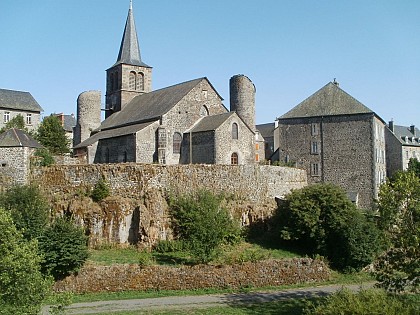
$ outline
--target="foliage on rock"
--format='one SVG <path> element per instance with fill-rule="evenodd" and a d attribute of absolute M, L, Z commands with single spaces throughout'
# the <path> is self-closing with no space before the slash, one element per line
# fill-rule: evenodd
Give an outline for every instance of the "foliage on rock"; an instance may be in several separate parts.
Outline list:
<path fill-rule="evenodd" d="M 171 197 L 170 205 L 175 231 L 179 238 L 184 241 L 186 245 L 198 262 L 203 263 L 208 262 L 214 258 L 220 245 L 225 241 L 226 237 L 232 234 L 239 234 L 239 229 L 235 225 L 227 210 L 222 205 L 222 196 L 216 196 L 210 192 L 202 190 L 193 195 L 180 196 L 176 198 Z"/>
<path fill-rule="evenodd" d="M 78 226 L 71 220 L 67 218 L 58 218 L 48 227 L 47 227 L 40 240 L 40 249 L 44 256 L 42 264 L 43 271 L 52 275 L 56 280 L 61 279 L 69 275 L 78 271 L 83 265 L 88 257 L 88 248 L 87 246 L 88 238 L 85 234 L 83 228 Z"/>
<path fill-rule="evenodd" d="M 420 281 L 420 177 L 413 171 L 406 171 L 404 172 L 398 172 L 393 178 L 382 185 L 379 193 L 378 204 L 378 209 L 380 216 L 379 223 L 389 243 L 389 247 L 387 251 L 379 257 L 375 264 L 375 275 L 381 286 L 390 291 L 419 291 Z"/>
<path fill-rule="evenodd" d="M 280 232 L 280 239 L 287 242 L 291 242 L 304 250 L 308 254 L 318 254 L 327 258 L 332 267 L 341 270 L 358 270 L 371 263 L 379 250 L 380 242 L 380 234 L 374 223 L 362 214 L 339 187 L 329 184 L 315 184 L 299 190 L 292 191 L 279 208 L 276 214 Z"/>
<path fill-rule="evenodd" d="M 93 201 L 98 202 L 109 196 L 110 192 L 109 190 L 109 186 L 107 182 L 104 178 L 102 178 L 98 180 L 98 181 L 95 185 L 91 193 L 91 199 L 92 197 Z"/>
<path fill-rule="evenodd" d="M 37 240 L 28 241 L 21 235 L 14 225 L 10 214 L 6 211 L 0 208 L 0 233 L 1 237 L 0 246 L 0 315 L 8 315 L 12 314 L 17 315 L 34 315 L 39 314 L 42 303 L 49 294 L 52 283 L 50 279 L 43 276 L 40 270 L 40 266 L 41 258 L 38 254 Z"/>

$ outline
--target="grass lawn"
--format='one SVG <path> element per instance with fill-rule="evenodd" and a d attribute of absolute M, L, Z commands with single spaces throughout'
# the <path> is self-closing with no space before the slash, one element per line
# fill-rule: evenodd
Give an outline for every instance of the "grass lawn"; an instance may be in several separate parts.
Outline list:
<path fill-rule="evenodd" d="M 254 314 L 275 315 L 301 315 L 305 306 L 305 301 L 300 299 L 291 299 L 286 301 L 272 302 L 262 303 L 250 305 L 234 305 L 196 309 L 177 309 L 165 310 L 143 311 L 129 311 L 106 313 L 108 315 L 136 315 L 140 314 L 151 315 L 204 315 L 249 315 Z M 99 313 L 93 315 L 99 315 Z"/>

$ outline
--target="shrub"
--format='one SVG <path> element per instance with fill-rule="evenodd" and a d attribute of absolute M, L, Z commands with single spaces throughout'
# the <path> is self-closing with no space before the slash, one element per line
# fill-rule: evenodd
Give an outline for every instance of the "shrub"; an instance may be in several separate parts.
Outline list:
<path fill-rule="evenodd" d="M 47 225 L 49 220 L 49 207 L 45 199 L 37 187 L 24 185 L 26 186 L 14 186 L 0 196 L 0 206 L 9 211 L 18 230 L 22 231 L 24 237 L 28 240 L 39 237 L 43 232 Z"/>
<path fill-rule="evenodd" d="M 177 198 L 171 198 L 170 203 L 175 232 L 181 240 L 183 240 L 190 251 L 198 262 L 208 262 L 215 257 L 218 249 L 228 235 L 232 237 L 231 233 L 239 233 L 239 229 L 236 227 L 227 210 L 221 206 L 222 196 L 216 196 L 210 192 L 206 191 L 199 191 L 193 196 L 181 196 Z"/>
<path fill-rule="evenodd" d="M 44 260 L 42 266 L 44 273 L 50 273 L 56 280 L 61 279 L 79 270 L 88 257 L 88 249 L 87 244 L 88 238 L 81 227 L 76 226 L 72 221 L 66 218 L 57 218 L 45 231 L 43 235 L 40 239 L 40 249 L 44 256 Z"/>
<path fill-rule="evenodd" d="M 155 264 L 156 262 L 153 256 L 150 252 L 142 251 L 140 253 L 139 251 L 138 260 L 139 266 L 142 268 Z"/>
<path fill-rule="evenodd" d="M 0 246 L 0 315 L 8 315 L 12 314 L 17 315 L 34 315 L 39 314 L 42 303 L 49 294 L 52 283 L 51 279 L 45 277 L 41 274 L 40 267 L 41 257 L 38 255 L 37 240 L 26 241 L 13 224 L 10 214 L 6 211 L 0 208 L 0 233 L 1 237 Z"/>
<path fill-rule="evenodd" d="M 44 148 L 40 148 L 35 151 L 34 155 L 40 158 L 39 162 L 39 166 L 47 166 L 51 165 L 55 163 L 54 159 L 50 152 L 46 149 Z"/>
<path fill-rule="evenodd" d="M 154 247 L 154 251 L 158 252 L 159 253 L 167 253 L 181 251 L 185 249 L 184 241 L 180 240 L 160 240 Z"/>
<path fill-rule="evenodd" d="M 92 197 L 93 201 L 98 202 L 109 196 L 110 192 L 109 193 L 109 188 L 108 184 L 104 178 L 101 178 L 95 185 L 91 193 L 91 199 Z"/>
<path fill-rule="evenodd" d="M 370 315 L 374 314 L 389 315 L 413 315 L 418 314 L 415 305 L 406 303 L 410 300 L 404 300 L 400 297 L 393 295 L 388 295 L 385 291 L 377 289 L 361 289 L 358 293 L 354 293 L 347 289 L 343 289 L 326 298 L 318 305 L 310 301 L 305 311 L 305 314 L 312 315 L 334 315 L 338 314 L 345 315 Z"/>
<path fill-rule="evenodd" d="M 353 269 L 358 270 L 372 262 L 380 246 L 380 234 L 375 225 L 366 218 L 351 202 L 339 187 L 329 184 L 316 184 L 294 191 L 286 196 L 286 200 L 277 211 L 277 220 L 280 230 L 280 238 L 285 241 L 290 241 L 301 247 L 309 254 L 318 254 L 327 258 L 333 267 L 340 270 Z"/>

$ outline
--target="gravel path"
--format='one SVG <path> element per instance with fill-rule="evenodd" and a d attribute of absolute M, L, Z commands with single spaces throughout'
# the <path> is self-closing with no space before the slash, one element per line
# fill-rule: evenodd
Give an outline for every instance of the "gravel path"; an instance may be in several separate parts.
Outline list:
<path fill-rule="evenodd" d="M 81 303 L 75 303 L 66 308 L 66 315 L 81 314 L 88 314 L 101 313 L 105 314 L 111 312 L 123 311 L 175 309 L 184 309 L 199 308 L 214 307 L 222 305 L 243 304 L 253 304 L 284 300 L 292 298 L 304 298 L 318 296 L 325 296 L 338 290 L 343 287 L 340 285 L 329 285 L 316 287 L 278 291 L 257 292 L 247 293 L 219 294 L 207 295 L 167 297 L 125 300 L 105 301 Z M 354 290 L 360 289 L 360 285 L 349 285 L 344 287 Z M 369 287 L 373 284 L 365 284 L 364 287 Z M 48 311 L 44 310 L 42 314 L 48 314 Z"/>

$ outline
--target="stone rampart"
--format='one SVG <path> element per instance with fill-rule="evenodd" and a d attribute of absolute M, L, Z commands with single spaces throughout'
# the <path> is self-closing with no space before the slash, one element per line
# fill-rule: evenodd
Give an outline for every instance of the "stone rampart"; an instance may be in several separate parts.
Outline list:
<path fill-rule="evenodd" d="M 228 202 L 227 206 L 233 216 L 242 225 L 247 225 L 257 220 L 270 216 L 276 207 L 275 197 L 280 197 L 288 193 L 292 189 L 298 189 L 306 186 L 306 174 L 302 170 L 274 166 L 246 165 L 233 166 L 221 165 L 175 165 L 167 166 L 148 164 L 121 163 L 119 164 L 60 165 L 34 169 L 32 173 L 32 182 L 39 185 L 58 213 L 70 213 L 88 230 L 92 246 L 103 243 L 110 243 L 150 245 L 161 239 L 172 239 L 172 232 L 167 200 L 170 194 L 176 196 L 186 194 L 202 189 L 225 195 Z M 94 186 L 102 177 L 106 180 L 110 188 L 110 196 L 98 203 L 92 201 L 89 195 Z"/>

